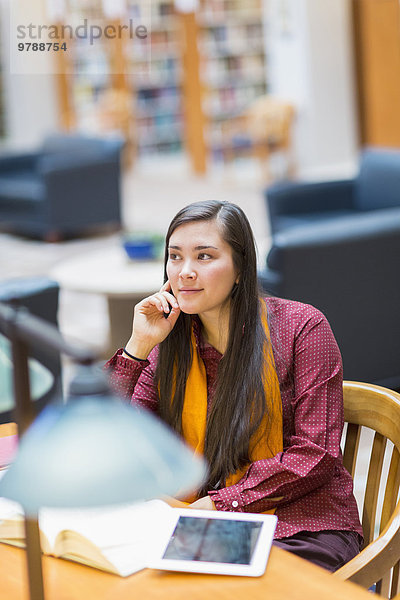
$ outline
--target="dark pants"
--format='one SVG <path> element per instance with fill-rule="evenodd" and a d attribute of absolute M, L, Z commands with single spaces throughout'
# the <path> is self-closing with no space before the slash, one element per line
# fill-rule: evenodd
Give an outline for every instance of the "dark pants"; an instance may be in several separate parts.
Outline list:
<path fill-rule="evenodd" d="M 301 532 L 289 537 L 274 540 L 273 544 L 285 550 L 293 553 L 307 560 L 332 572 L 337 570 L 360 552 L 362 545 L 362 540 L 358 533 L 350 531 L 339 531 L 327 530 L 329 531 L 309 532 Z"/>

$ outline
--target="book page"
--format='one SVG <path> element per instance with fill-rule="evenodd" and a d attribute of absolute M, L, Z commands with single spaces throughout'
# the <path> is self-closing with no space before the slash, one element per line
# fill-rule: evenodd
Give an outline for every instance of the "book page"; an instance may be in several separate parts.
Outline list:
<path fill-rule="evenodd" d="M 0 498 L 0 525 L 2 520 L 6 520 L 11 519 L 18 517 L 24 517 L 24 513 L 20 504 L 11 500 L 1 497 Z"/>
<path fill-rule="evenodd" d="M 43 509 L 40 513 L 40 527 L 49 541 L 56 555 L 64 556 L 63 538 L 68 540 L 64 544 L 67 554 L 72 555 L 72 540 L 78 537 L 73 535 L 68 539 L 69 532 L 75 532 L 90 542 L 86 550 L 83 543 L 77 543 L 74 554 L 85 556 L 85 549 L 89 554 L 92 544 L 100 549 L 101 553 L 108 562 L 113 564 L 121 575 L 126 575 L 141 569 L 147 565 L 148 556 L 152 549 L 152 543 L 156 538 L 157 534 L 171 509 L 166 503 L 159 500 L 127 505 L 96 508 L 74 509 Z"/>
<path fill-rule="evenodd" d="M 148 502 L 102 507 L 74 509 L 54 509 L 47 508 L 41 509 L 39 519 L 41 528 L 53 546 L 59 532 L 66 530 L 72 530 L 82 535 L 99 547 L 117 546 L 130 543 L 145 536 L 149 518 L 157 519 L 172 509 L 166 503 L 160 500 L 153 500 Z"/>
<path fill-rule="evenodd" d="M 146 567 L 154 544 L 159 538 L 160 532 L 169 521 L 168 515 L 172 509 L 167 503 L 159 500 L 104 507 L 73 509 L 41 509 L 39 516 L 42 548 L 43 552 L 61 556 L 67 554 L 69 558 L 78 560 L 88 558 L 98 559 L 100 555 L 104 557 L 104 569 L 108 563 L 115 566 L 115 571 L 124 576 Z M 13 544 L 24 545 L 24 511 L 18 503 L 0 497 L 0 538 Z M 98 552 L 94 552 L 94 548 L 98 548 Z M 0 476 L 5 472 L 0 472 Z"/>
<path fill-rule="evenodd" d="M 10 542 L 12 545 L 25 546 L 25 541 L 24 514 L 20 505 L 17 503 L 7 499 L 0 497 L 0 541 Z"/>
<path fill-rule="evenodd" d="M 20 547 L 25 547 L 25 527 L 24 512 L 20 504 L 11 500 L 1 497 L 0 498 L 0 541 L 6 543 Z M 49 542 L 41 530 L 40 533 L 42 552 L 49 553 L 50 551 Z"/>

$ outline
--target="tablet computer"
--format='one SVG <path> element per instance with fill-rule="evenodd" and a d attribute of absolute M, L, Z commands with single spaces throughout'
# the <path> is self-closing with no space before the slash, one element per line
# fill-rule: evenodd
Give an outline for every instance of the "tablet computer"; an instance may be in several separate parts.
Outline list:
<path fill-rule="evenodd" d="M 276 516 L 271 515 L 188 509 L 173 509 L 170 514 L 170 523 L 166 523 L 148 566 L 152 568 L 176 571 L 247 576 L 261 576 L 264 572 L 272 543 L 277 520 Z"/>

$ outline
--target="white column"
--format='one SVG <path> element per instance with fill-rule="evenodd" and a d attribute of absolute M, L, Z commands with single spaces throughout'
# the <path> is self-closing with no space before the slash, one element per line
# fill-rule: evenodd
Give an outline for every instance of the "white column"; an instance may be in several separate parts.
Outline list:
<path fill-rule="evenodd" d="M 294 152 L 300 177 L 307 178 L 341 177 L 352 173 L 357 163 L 358 151 L 358 141 L 354 67 L 350 0 L 266 0 L 266 30 L 267 76 L 270 93 L 280 96 L 293 102 L 297 111 L 294 140 Z"/>
<path fill-rule="evenodd" d="M 1 56 L 3 72 L 4 101 L 6 113 L 6 127 L 8 134 L 7 145 L 18 148 L 24 148 L 36 146 L 42 141 L 46 134 L 53 132 L 57 129 L 57 103 L 54 82 L 54 75 L 48 74 L 38 74 L 20 75 L 10 73 L 10 31 L 9 4 L 10 0 L 0 0 L 0 24 Z"/>

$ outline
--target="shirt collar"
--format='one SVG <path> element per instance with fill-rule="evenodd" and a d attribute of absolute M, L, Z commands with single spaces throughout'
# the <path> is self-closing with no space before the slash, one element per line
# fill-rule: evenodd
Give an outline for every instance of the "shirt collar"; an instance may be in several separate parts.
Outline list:
<path fill-rule="evenodd" d="M 202 334 L 202 326 L 200 318 L 196 315 L 192 315 L 192 324 L 195 341 L 196 345 L 199 350 L 201 355 L 204 355 L 205 352 L 208 353 L 211 351 L 221 358 L 221 353 L 211 345 L 206 342 Z"/>
<path fill-rule="evenodd" d="M 204 341 L 201 334 L 201 322 L 198 316 L 193 314 L 192 319 L 192 324 L 194 336 L 195 338 L 196 346 L 199 347 L 203 346 Z"/>

